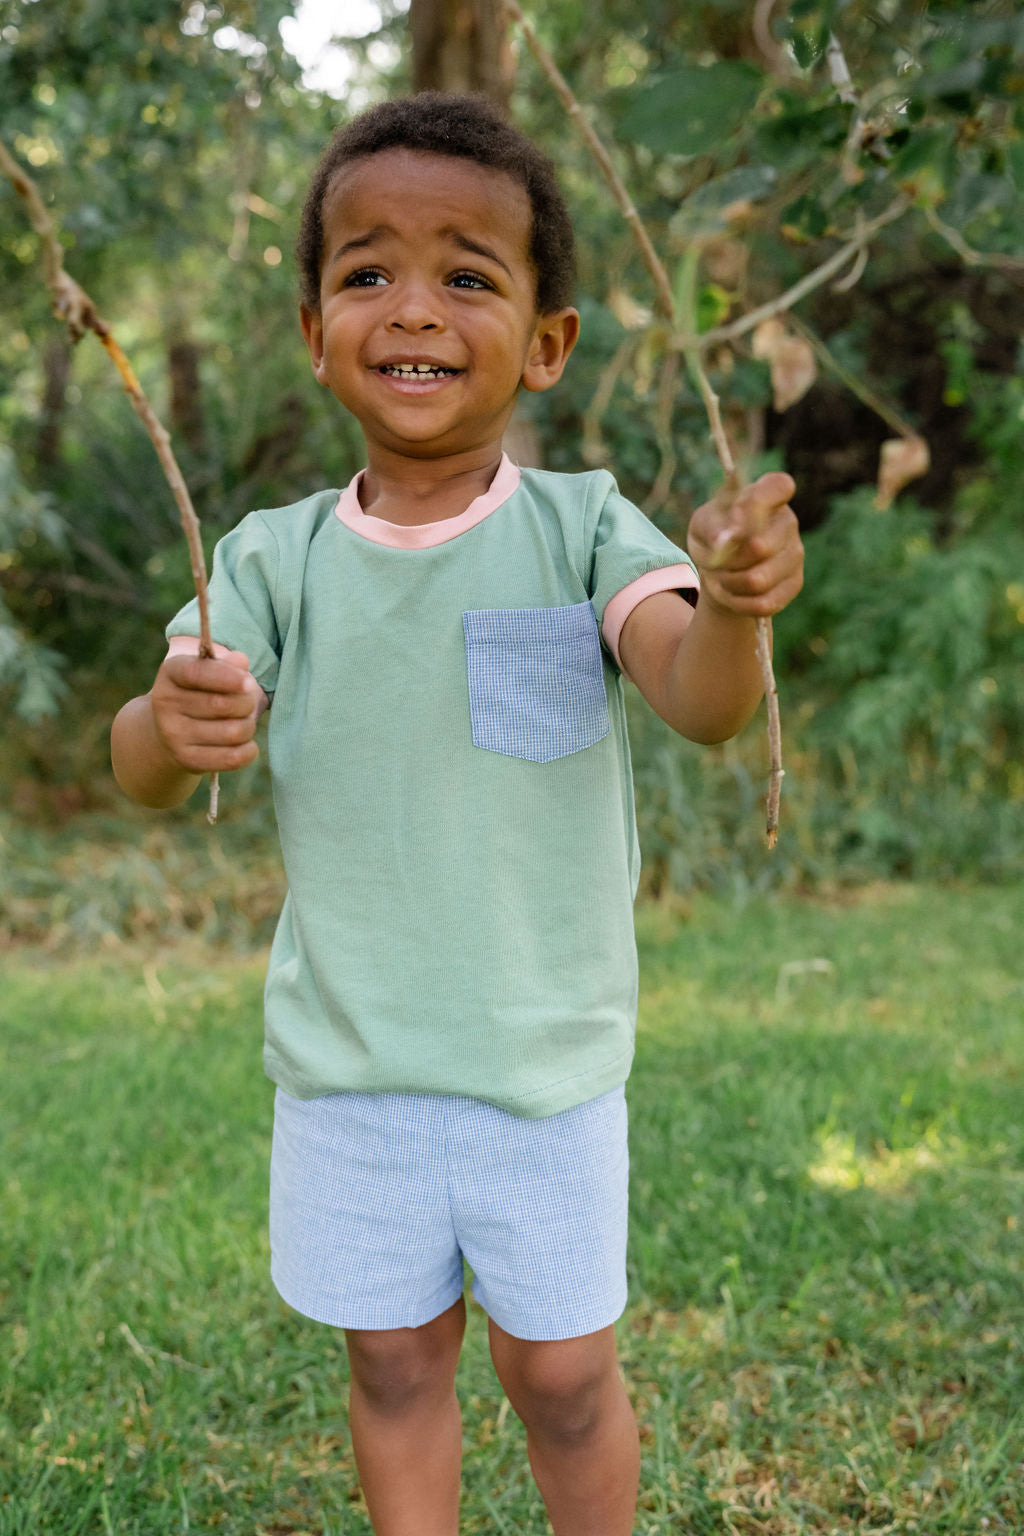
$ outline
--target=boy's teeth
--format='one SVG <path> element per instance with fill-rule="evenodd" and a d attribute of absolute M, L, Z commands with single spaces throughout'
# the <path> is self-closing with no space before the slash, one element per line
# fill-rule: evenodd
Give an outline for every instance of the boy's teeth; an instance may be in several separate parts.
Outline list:
<path fill-rule="evenodd" d="M 458 370 L 432 365 L 407 364 L 403 365 L 396 364 L 392 365 L 382 365 L 382 371 L 389 374 L 407 377 L 437 377 L 454 373 Z"/>

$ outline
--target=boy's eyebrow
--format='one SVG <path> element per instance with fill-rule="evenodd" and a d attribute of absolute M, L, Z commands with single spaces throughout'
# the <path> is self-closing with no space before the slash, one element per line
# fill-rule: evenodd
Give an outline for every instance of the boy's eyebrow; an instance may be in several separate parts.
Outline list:
<path fill-rule="evenodd" d="M 381 236 L 389 232 L 387 225 L 377 225 L 365 234 L 344 242 L 331 256 L 328 265 L 332 265 L 343 256 L 350 251 L 368 246 Z"/>
<path fill-rule="evenodd" d="M 470 238 L 453 227 L 440 231 L 462 250 L 481 256 L 492 261 L 499 266 L 512 278 L 513 273 L 505 261 L 489 246 Z M 377 239 L 391 232 L 390 226 L 381 224 L 376 226 L 364 234 L 346 241 L 336 249 L 329 259 L 328 266 L 332 265 L 351 251 L 369 246 Z"/>
<path fill-rule="evenodd" d="M 450 236 L 455 244 L 465 251 L 482 256 L 492 261 L 502 268 L 512 278 L 513 273 L 507 264 L 492 248 L 472 239 L 455 229 L 444 230 L 445 234 Z"/>

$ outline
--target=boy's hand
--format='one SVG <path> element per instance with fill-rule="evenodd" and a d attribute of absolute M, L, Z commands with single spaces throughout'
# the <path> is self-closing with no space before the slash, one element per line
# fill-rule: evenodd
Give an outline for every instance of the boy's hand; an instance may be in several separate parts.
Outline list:
<path fill-rule="evenodd" d="M 746 487 L 730 502 L 718 497 L 698 508 L 691 520 L 688 535 L 688 550 L 701 576 L 701 601 L 726 612 L 751 617 L 767 617 L 787 606 L 803 585 L 803 550 L 796 518 L 787 501 L 796 487 L 790 475 L 772 471 Z"/>
<path fill-rule="evenodd" d="M 183 769 L 200 774 L 233 770 L 246 766 L 258 757 L 258 748 L 252 739 L 267 696 L 248 670 L 248 659 L 243 653 L 227 651 L 216 659 L 184 654 L 170 655 L 160 666 L 150 696 L 153 720 L 158 735 L 169 756 Z"/>

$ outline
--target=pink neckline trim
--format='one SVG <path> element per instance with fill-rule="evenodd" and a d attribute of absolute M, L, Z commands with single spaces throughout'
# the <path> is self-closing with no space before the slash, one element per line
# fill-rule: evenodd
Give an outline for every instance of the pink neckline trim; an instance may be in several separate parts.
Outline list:
<path fill-rule="evenodd" d="M 505 502 L 519 486 L 521 477 L 519 468 L 503 453 L 497 471 L 488 490 L 471 502 L 464 512 L 455 517 L 419 525 L 410 526 L 393 524 L 365 513 L 359 503 L 359 487 L 364 471 L 358 472 L 341 494 L 335 508 L 335 514 L 344 525 L 361 536 L 375 543 L 395 548 L 418 549 L 436 546 L 455 538 L 483 520 Z"/>

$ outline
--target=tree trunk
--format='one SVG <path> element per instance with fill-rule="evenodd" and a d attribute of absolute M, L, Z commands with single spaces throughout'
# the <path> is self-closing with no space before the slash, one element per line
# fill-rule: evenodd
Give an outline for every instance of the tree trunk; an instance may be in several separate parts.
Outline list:
<path fill-rule="evenodd" d="M 168 345 L 168 359 L 170 382 L 169 424 L 172 438 L 184 442 L 193 454 L 201 456 L 205 446 L 205 425 L 203 416 L 199 367 L 200 347 L 192 340 L 176 339 Z"/>
<path fill-rule="evenodd" d="M 507 115 L 514 76 L 514 65 L 508 37 L 508 24 L 500 0 L 410 0 L 410 27 L 414 89 L 484 94 Z M 517 464 L 539 467 L 541 460 L 540 442 L 535 426 L 518 408 L 505 435 L 504 447 Z"/>
<path fill-rule="evenodd" d="M 41 414 L 37 440 L 38 462 L 44 473 L 55 463 L 59 455 L 61 430 L 66 403 L 66 394 L 70 373 L 71 351 L 64 336 L 53 336 L 48 339 L 43 352 L 44 386 L 41 404 Z"/>
<path fill-rule="evenodd" d="M 413 89 L 486 94 L 504 113 L 508 110 L 513 74 L 513 65 L 501 0 L 411 0 L 409 12 L 413 59 Z"/>

